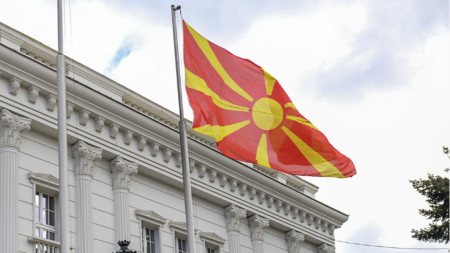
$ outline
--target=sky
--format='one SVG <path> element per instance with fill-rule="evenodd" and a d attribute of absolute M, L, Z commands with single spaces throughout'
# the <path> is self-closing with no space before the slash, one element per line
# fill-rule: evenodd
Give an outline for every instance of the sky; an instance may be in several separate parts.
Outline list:
<path fill-rule="evenodd" d="M 423 243 L 411 238 L 411 229 L 425 228 L 429 222 L 417 212 L 419 208 L 427 208 L 426 199 L 414 190 L 409 180 L 423 178 L 429 173 L 449 176 L 443 170 L 449 166 L 450 159 L 442 151 L 442 146 L 450 146 L 450 65 L 449 0 L 348 0 L 334 1 L 282 0 L 278 1 L 206 0 L 175 1 L 137 0 L 72 0 L 65 3 L 65 54 L 150 99 L 170 110 L 178 113 L 174 51 L 170 4 L 181 5 L 183 18 L 203 36 L 238 56 L 249 59 L 261 66 L 278 80 L 300 112 L 325 134 L 333 145 L 355 163 L 358 174 L 348 179 L 322 178 L 303 178 L 319 186 L 317 199 L 349 215 L 349 220 L 334 233 L 337 241 L 405 248 L 444 248 L 449 246 L 433 243 Z M 0 21 L 53 48 L 57 48 L 56 0 L 0 0 Z M 425 250 L 406 250 L 359 246 L 336 242 L 336 252 L 362 252 L 366 253 L 391 252 L 421 252 Z M 192 113 L 185 100 L 186 117 L 192 120 Z M 428 250 L 425 252 L 447 252 L 447 250 Z"/>

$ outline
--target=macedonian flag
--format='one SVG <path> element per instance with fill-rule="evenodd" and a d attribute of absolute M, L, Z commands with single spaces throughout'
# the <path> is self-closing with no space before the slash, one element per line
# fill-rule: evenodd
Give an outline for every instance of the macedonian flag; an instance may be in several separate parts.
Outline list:
<path fill-rule="evenodd" d="M 327 139 L 313 124 L 300 114 L 276 79 L 260 67 L 249 60 L 238 57 L 204 38 L 183 20 L 184 46 L 184 56 L 187 92 L 194 115 L 193 130 L 212 137 L 216 140 L 218 149 L 225 155 L 236 160 L 257 164 L 290 174 L 308 176 L 331 177 L 345 178 L 353 176 L 356 172 L 353 162 L 334 148 Z"/>

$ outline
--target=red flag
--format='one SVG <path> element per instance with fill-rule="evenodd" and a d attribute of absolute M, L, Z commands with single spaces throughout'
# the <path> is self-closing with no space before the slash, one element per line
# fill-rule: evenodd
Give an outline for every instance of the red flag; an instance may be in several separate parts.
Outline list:
<path fill-rule="evenodd" d="M 249 60 L 238 57 L 204 38 L 183 21 L 184 44 L 184 52 L 187 92 L 194 115 L 193 130 L 215 138 L 219 150 L 225 155 L 231 158 L 272 168 L 289 174 L 309 176 L 336 177 L 343 178 L 353 176 L 356 172 L 353 162 L 334 148 L 323 134 L 310 122 L 300 114 L 280 85 L 278 81 L 260 67 Z"/>

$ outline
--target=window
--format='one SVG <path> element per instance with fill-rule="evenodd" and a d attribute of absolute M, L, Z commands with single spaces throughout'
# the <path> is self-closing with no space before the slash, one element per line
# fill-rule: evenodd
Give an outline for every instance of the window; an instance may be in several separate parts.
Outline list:
<path fill-rule="evenodd" d="M 187 247 L 187 243 L 186 239 L 181 238 L 177 237 L 176 238 L 176 253 L 186 253 L 188 252 Z"/>
<path fill-rule="evenodd" d="M 35 252 L 44 253 L 55 253 L 60 252 L 60 243 L 58 242 L 59 226 L 58 222 L 60 218 L 58 210 L 59 205 L 58 200 L 59 180 L 55 177 L 49 174 L 37 173 L 33 173 L 29 172 L 28 177 L 33 189 L 30 201 L 32 203 L 33 213 L 33 219 L 32 236 L 28 238 L 28 242 L 34 245 Z"/>
<path fill-rule="evenodd" d="M 35 226 L 35 236 L 55 241 L 56 239 L 56 218 L 55 211 L 56 213 L 55 204 L 55 197 L 49 195 L 38 191 L 36 191 L 35 196 L 34 202 L 35 216 L 36 221 Z"/>
<path fill-rule="evenodd" d="M 205 253 L 219 253 L 221 252 L 221 248 L 224 244 L 225 243 L 225 239 L 224 239 L 218 235 L 212 232 L 200 232 L 199 235 L 204 244 Z"/>
<path fill-rule="evenodd" d="M 135 212 L 137 218 L 142 229 L 142 238 L 141 243 L 142 243 L 141 247 L 143 253 L 161 253 L 161 248 L 160 242 L 161 226 L 165 225 L 166 219 L 154 212 L 150 210 L 139 210 L 138 208 Z"/>
<path fill-rule="evenodd" d="M 155 235 L 156 233 L 154 229 L 152 229 L 144 227 L 143 231 L 144 233 L 144 237 L 143 235 L 144 241 L 144 252 L 147 253 L 156 253 L 156 237 Z"/>

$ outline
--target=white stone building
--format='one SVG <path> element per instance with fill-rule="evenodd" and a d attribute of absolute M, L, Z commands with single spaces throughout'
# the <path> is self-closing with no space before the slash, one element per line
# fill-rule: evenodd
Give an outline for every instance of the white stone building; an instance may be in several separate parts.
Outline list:
<path fill-rule="evenodd" d="M 183 252 L 186 242 L 186 230 L 177 115 L 81 64 L 68 58 L 66 67 L 67 93 L 69 208 L 70 250 L 74 253 L 112 252 L 118 250 L 117 241 L 126 239 L 131 241 L 130 248 L 139 252 Z M 57 119 L 56 51 L 9 27 L 0 22 L 0 244 L 5 252 L 59 252 L 58 162 Z M 348 219 L 347 215 L 315 199 L 316 186 L 300 178 L 260 167 L 252 167 L 225 157 L 218 152 L 212 139 L 194 132 L 189 132 L 190 164 L 197 247 L 198 253 L 279 253 L 325 253 L 334 252 L 334 231 Z"/>

